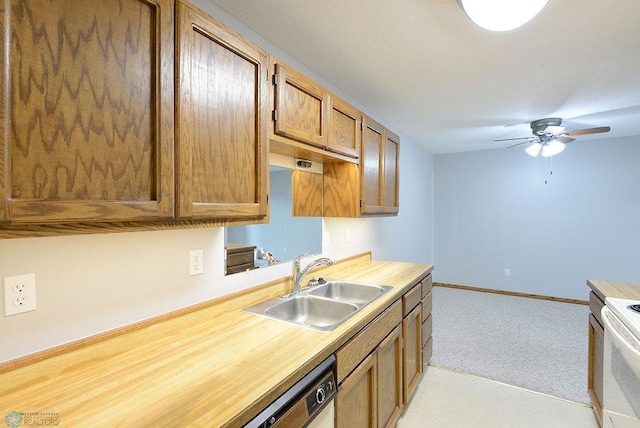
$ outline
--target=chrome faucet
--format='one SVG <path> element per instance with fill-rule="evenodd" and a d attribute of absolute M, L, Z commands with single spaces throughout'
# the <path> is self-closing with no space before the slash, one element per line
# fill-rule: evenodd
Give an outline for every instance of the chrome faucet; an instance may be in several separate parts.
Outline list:
<path fill-rule="evenodd" d="M 303 269 L 301 271 L 300 262 L 302 258 L 308 256 L 306 253 L 305 255 L 301 255 L 295 258 L 293 262 L 292 272 L 292 276 L 294 285 L 294 290 L 289 294 L 294 295 L 300 292 L 301 288 L 301 284 L 304 277 L 309 271 L 321 265 L 332 265 L 333 263 L 330 259 L 325 257 L 313 260 Z"/>

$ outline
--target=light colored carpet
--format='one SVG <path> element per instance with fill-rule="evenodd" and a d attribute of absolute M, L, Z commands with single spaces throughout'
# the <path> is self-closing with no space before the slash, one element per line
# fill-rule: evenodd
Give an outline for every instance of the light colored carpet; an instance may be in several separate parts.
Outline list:
<path fill-rule="evenodd" d="M 589 306 L 439 287 L 433 287 L 433 328 L 434 350 L 432 364 L 586 404 L 592 404 L 587 391 L 588 343 Z"/>

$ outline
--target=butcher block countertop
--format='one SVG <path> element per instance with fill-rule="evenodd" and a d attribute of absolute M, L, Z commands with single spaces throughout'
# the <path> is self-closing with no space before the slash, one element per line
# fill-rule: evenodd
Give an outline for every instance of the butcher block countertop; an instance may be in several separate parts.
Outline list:
<path fill-rule="evenodd" d="M 241 426 L 340 346 L 433 269 L 432 265 L 371 260 L 368 253 L 314 271 L 315 276 L 394 286 L 393 290 L 378 299 L 332 332 L 323 333 L 244 313 L 240 309 L 267 298 L 282 294 L 291 288 L 290 277 L 167 315 L 132 328 L 126 328 L 101 338 L 51 353 L 0 366 L 0 414 L 3 418 L 10 412 L 55 414 L 60 426 L 88 427 L 193 426 Z"/>
<path fill-rule="evenodd" d="M 612 297 L 636 300 L 640 300 L 640 284 L 599 280 L 594 280 L 590 279 L 586 282 L 596 295 L 603 301 L 604 301 L 606 297 Z"/>

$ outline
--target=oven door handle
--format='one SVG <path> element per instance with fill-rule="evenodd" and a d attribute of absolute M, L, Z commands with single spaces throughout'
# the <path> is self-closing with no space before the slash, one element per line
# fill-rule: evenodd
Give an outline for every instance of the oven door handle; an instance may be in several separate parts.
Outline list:
<path fill-rule="evenodd" d="M 634 336 L 632 332 L 618 320 L 617 316 L 607 307 L 603 306 L 601 313 L 603 321 L 605 325 L 605 330 L 613 334 L 615 340 L 624 347 L 640 362 L 640 340 Z"/>

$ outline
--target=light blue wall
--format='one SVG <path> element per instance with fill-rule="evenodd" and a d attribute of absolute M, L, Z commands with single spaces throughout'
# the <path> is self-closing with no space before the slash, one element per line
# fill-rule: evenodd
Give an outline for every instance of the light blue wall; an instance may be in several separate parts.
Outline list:
<path fill-rule="evenodd" d="M 549 161 L 542 158 L 531 158 L 522 149 L 494 150 L 435 156 L 435 236 L 435 281 L 579 299 L 588 299 L 587 278 L 640 282 L 640 137 L 577 141 L 567 146 L 566 150 Z M 511 269 L 511 277 L 504 277 L 504 268 Z"/>

